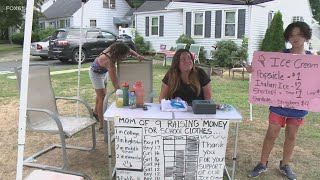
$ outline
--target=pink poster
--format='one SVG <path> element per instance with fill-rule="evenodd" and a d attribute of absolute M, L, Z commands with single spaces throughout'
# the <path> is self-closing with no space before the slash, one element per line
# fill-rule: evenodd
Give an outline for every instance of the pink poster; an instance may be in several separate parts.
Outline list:
<path fill-rule="evenodd" d="M 320 56 L 314 55 L 300 55 L 287 53 L 269 52 L 255 52 L 253 56 L 252 67 L 253 70 L 250 85 L 250 90 L 249 99 L 252 104 L 279 106 L 303 110 L 307 110 L 316 112 L 320 112 Z"/>

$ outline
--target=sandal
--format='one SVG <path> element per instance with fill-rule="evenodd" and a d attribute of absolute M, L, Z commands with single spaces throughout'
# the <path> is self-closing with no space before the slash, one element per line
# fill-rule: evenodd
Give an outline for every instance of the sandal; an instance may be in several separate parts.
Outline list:
<path fill-rule="evenodd" d="M 98 129 L 98 133 L 99 132 L 103 133 L 103 127 L 99 127 Z"/>
<path fill-rule="evenodd" d="M 93 117 L 98 121 L 99 121 L 98 114 L 93 111 L 93 109 L 91 109 L 93 113 Z"/>

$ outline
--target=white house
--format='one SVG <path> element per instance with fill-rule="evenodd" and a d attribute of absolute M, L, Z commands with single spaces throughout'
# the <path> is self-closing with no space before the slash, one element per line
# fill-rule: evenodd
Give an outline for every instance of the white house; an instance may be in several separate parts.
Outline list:
<path fill-rule="evenodd" d="M 235 42 L 239 45 L 242 41 L 243 36 L 249 37 L 249 60 L 252 60 L 252 53 L 259 49 L 262 40 L 266 30 L 272 19 L 274 13 L 279 11 L 283 14 L 284 28 L 290 23 L 294 21 L 304 21 L 311 26 L 313 22 L 309 0 L 290 0 L 290 4 L 288 0 L 251 0 L 249 4 L 246 4 L 245 1 L 227 0 L 176 0 L 172 2 L 164 1 L 160 2 L 148 1 L 143 4 L 134 14 L 135 15 L 136 29 L 146 40 L 151 42 L 153 49 L 159 50 L 161 43 L 170 48 L 176 46 L 176 41 L 181 34 L 185 34 L 191 36 L 197 44 L 201 44 L 207 52 L 207 58 L 210 58 L 210 53 L 217 41 L 225 39 L 229 39 Z"/>
<path fill-rule="evenodd" d="M 118 32 L 119 26 L 126 27 L 132 24 L 131 17 L 127 17 L 126 14 L 132 9 L 125 0 L 89 0 L 84 4 L 83 21 L 83 27 L 95 27 L 109 30 L 117 34 Z M 81 4 L 82 4 L 80 0 L 54 0 L 56 1 L 49 0 L 53 2 L 51 6 L 46 9 L 43 13 L 45 17 L 40 19 L 39 23 L 41 28 L 51 27 L 55 28 L 76 27 L 80 27 L 81 23 Z"/>

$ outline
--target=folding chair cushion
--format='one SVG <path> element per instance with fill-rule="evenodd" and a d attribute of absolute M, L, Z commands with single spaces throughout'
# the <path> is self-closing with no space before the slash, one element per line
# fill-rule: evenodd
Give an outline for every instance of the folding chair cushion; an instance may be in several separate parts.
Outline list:
<path fill-rule="evenodd" d="M 41 170 L 34 170 L 24 179 L 27 180 L 84 180 L 84 178 L 76 175 L 67 174 L 56 172 Z"/>
<path fill-rule="evenodd" d="M 71 117 L 59 116 L 63 129 L 64 132 L 67 137 L 70 137 L 81 130 L 86 128 L 96 123 L 96 121 L 90 118 L 86 117 Z M 52 119 L 50 122 L 46 121 L 46 123 L 40 123 L 36 125 L 33 126 L 34 131 L 45 132 L 59 133 L 58 127 L 54 120 Z"/>

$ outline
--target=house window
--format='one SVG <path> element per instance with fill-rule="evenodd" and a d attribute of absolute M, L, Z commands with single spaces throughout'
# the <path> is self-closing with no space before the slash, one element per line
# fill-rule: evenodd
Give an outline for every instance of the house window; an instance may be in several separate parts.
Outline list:
<path fill-rule="evenodd" d="M 236 11 L 225 11 L 224 14 L 224 36 L 227 37 L 236 37 Z"/>
<path fill-rule="evenodd" d="M 90 20 L 90 27 L 95 28 L 96 26 L 96 20 Z"/>
<path fill-rule="evenodd" d="M 203 36 L 204 32 L 203 33 L 204 29 L 204 13 L 202 12 L 195 12 L 193 18 L 193 35 L 196 36 Z"/>
<path fill-rule="evenodd" d="M 56 23 L 56 21 L 51 21 L 50 23 L 49 21 L 49 26 L 56 29 L 57 28 Z"/>
<path fill-rule="evenodd" d="M 65 20 L 66 27 L 70 27 L 70 19 L 66 19 L 68 20 Z"/>
<path fill-rule="evenodd" d="M 159 35 L 159 18 L 157 17 L 151 17 L 151 35 Z"/>
<path fill-rule="evenodd" d="M 135 28 L 136 26 L 136 25 L 135 22 L 136 24 L 135 20 L 132 20 L 132 27 Z"/>
<path fill-rule="evenodd" d="M 40 22 L 39 25 L 40 30 L 44 30 L 45 28 L 45 22 Z"/>
<path fill-rule="evenodd" d="M 293 16 L 292 21 L 293 22 L 298 22 L 299 21 L 304 22 L 304 18 L 301 16 Z"/>
<path fill-rule="evenodd" d="M 103 7 L 106 8 L 115 9 L 115 0 L 103 0 Z"/>
<path fill-rule="evenodd" d="M 59 28 L 65 28 L 65 20 L 60 20 L 59 24 Z"/>

